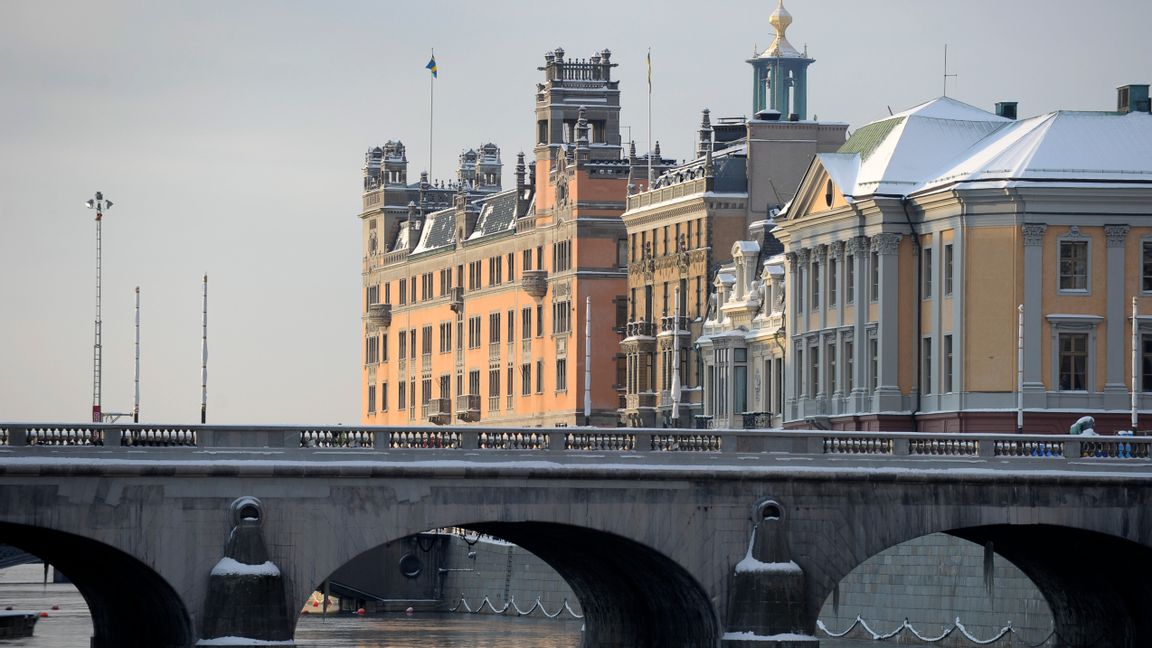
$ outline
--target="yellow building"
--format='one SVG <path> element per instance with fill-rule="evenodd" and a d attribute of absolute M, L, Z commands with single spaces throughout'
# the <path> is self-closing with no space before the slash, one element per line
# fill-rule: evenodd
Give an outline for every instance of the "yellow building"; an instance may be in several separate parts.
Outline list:
<path fill-rule="evenodd" d="M 615 346 L 622 321 L 627 257 L 622 214 L 631 164 L 621 157 L 618 82 L 611 79 L 611 53 L 606 49 L 585 60 L 568 60 L 560 49 L 545 55 L 544 76 L 535 96 L 537 137 L 534 164 L 527 166 L 519 156 L 515 188 L 499 192 L 499 150 L 489 145 L 462 157 L 460 178 L 452 185 L 407 185 L 396 143 L 368 155 L 363 212 L 364 362 L 362 372 L 362 423 L 383 425 L 463 422 L 515 426 L 615 425 L 618 400 L 612 385 L 618 380 L 616 363 L 598 353 L 590 366 L 590 417 L 585 418 L 585 328 L 587 304 L 591 304 L 591 339 Z"/>
<path fill-rule="evenodd" d="M 794 426 L 827 424 L 840 429 L 975 431 L 1016 429 L 1019 414 L 1025 432 L 1065 432 L 1080 415 L 1094 415 L 1102 432 L 1129 427 L 1130 391 L 1139 391 L 1141 410 L 1152 404 L 1152 318 L 1140 314 L 1134 354 L 1131 309 L 1134 296 L 1140 313 L 1152 312 L 1152 115 L 1148 115 L 1147 86 L 1123 86 L 1117 112 L 1056 112 L 1016 121 L 1015 103 L 998 104 L 996 115 L 944 97 L 857 129 L 839 152 L 817 156 L 774 232 L 787 249 L 787 349 L 785 423 Z"/>

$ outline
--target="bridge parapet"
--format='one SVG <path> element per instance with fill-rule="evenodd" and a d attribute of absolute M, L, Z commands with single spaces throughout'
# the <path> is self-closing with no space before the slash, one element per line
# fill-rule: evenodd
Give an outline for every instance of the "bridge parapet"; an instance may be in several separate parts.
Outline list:
<path fill-rule="evenodd" d="M 0 447 L 100 447 L 107 451 L 117 448 L 313 448 L 336 449 L 412 449 L 449 452 L 458 450 L 564 452 L 607 451 L 634 452 L 787 453 L 791 454 L 920 457 L 1067 459 L 1103 459 L 1152 460 L 1152 437 L 997 434 L 850 432 L 838 431 L 709 429 L 705 430 L 570 428 L 509 428 L 466 426 L 364 427 L 237 426 L 126 424 L 0 423 Z"/>

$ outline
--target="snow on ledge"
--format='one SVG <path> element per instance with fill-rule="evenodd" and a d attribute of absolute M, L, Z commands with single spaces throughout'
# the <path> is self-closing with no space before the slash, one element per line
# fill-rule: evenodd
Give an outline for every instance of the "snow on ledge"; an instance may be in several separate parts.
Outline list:
<path fill-rule="evenodd" d="M 792 641 L 813 642 L 819 641 L 815 637 L 808 635 L 789 633 L 784 633 L 764 636 L 756 634 L 750 631 L 743 632 L 727 632 L 723 635 L 722 640 L 729 641 L 743 641 L 766 642 Z"/>
<path fill-rule="evenodd" d="M 278 646 L 295 647 L 294 640 L 263 640 L 232 636 L 209 639 L 203 639 L 197 642 L 197 646 Z"/>
<path fill-rule="evenodd" d="M 735 568 L 735 573 L 763 573 L 786 574 L 798 574 L 802 573 L 800 567 L 794 561 L 769 563 L 761 561 L 751 556 L 747 556 L 737 564 Z"/>
<path fill-rule="evenodd" d="M 280 571 L 270 560 L 258 565 L 250 565 L 239 562 L 232 558 L 224 557 L 212 568 L 211 576 L 229 576 L 233 575 L 248 576 L 265 576 L 276 577 L 280 576 Z M 211 645 L 234 645 L 232 644 L 207 644 Z M 268 645 L 282 645 L 273 643 Z"/>

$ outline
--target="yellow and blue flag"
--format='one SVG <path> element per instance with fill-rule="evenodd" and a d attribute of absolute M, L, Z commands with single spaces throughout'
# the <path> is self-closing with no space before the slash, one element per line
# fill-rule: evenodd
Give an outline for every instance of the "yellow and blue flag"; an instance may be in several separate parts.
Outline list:
<path fill-rule="evenodd" d="M 437 64 L 434 55 L 433 55 L 425 67 L 430 70 L 433 77 L 437 77 Z"/>

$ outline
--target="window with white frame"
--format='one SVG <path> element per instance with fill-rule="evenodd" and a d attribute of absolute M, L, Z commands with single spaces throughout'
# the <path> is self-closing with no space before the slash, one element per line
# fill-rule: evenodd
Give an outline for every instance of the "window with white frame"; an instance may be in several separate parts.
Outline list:
<path fill-rule="evenodd" d="M 943 269 L 944 295 L 949 296 L 953 294 L 954 280 L 954 249 L 953 244 L 949 243 L 944 246 Z"/>
<path fill-rule="evenodd" d="M 941 393 L 949 393 L 954 391 L 953 382 L 953 336 L 949 334 L 943 336 L 942 359 L 941 382 Z"/>
<path fill-rule="evenodd" d="M 932 338 L 927 337 L 922 339 L 921 364 L 921 393 L 926 394 L 933 393 L 932 383 L 933 361 L 933 349 Z"/>
<path fill-rule="evenodd" d="M 933 295 L 933 249 L 928 247 L 921 250 L 922 260 L 922 297 L 929 300 Z"/>
<path fill-rule="evenodd" d="M 855 277 L 856 269 L 855 265 L 856 257 L 854 254 L 848 254 L 845 258 L 844 270 L 845 280 L 845 303 L 850 304 L 855 303 Z"/>
<path fill-rule="evenodd" d="M 844 378 L 843 382 L 844 386 L 844 393 L 850 393 L 854 388 L 854 342 L 850 339 L 843 342 L 843 356 Z"/>
<path fill-rule="evenodd" d="M 829 342 L 825 348 L 825 359 L 827 382 L 826 390 L 829 395 L 837 393 L 837 382 L 838 378 L 837 363 L 837 347 L 835 342 Z"/>
<path fill-rule="evenodd" d="M 878 351 L 878 339 L 874 336 L 868 338 L 868 344 L 869 372 L 868 376 L 869 382 L 869 389 L 874 392 L 878 387 L 879 360 Z"/>
<path fill-rule="evenodd" d="M 821 275 L 819 262 L 814 260 L 811 265 L 811 275 L 810 279 L 811 293 L 811 309 L 814 311 L 820 309 L 821 287 Z"/>
<path fill-rule="evenodd" d="M 1087 391 L 1088 351 L 1088 333 L 1061 333 L 1057 335 L 1058 343 L 1059 364 L 1058 371 L 1058 386 L 1061 391 Z"/>
<path fill-rule="evenodd" d="M 869 300 L 874 302 L 878 300 L 879 296 L 879 253 L 874 251 L 869 254 L 869 269 L 870 277 Z"/>
<path fill-rule="evenodd" d="M 828 299 L 828 305 L 831 309 L 838 305 L 838 287 L 839 279 L 838 272 L 839 268 L 838 259 L 830 256 L 828 260 L 828 266 L 827 279 L 828 285 L 827 289 Z"/>
<path fill-rule="evenodd" d="M 1087 292 L 1088 288 L 1089 247 L 1087 240 L 1060 240 L 1059 245 L 1059 269 L 1058 286 L 1061 291 Z"/>
<path fill-rule="evenodd" d="M 1078 314 L 1064 315 L 1053 314 L 1046 317 L 1050 325 L 1051 343 L 1052 382 L 1058 391 L 1094 391 L 1095 348 L 1096 344 L 1097 328 L 1103 318 L 1099 316 Z"/>

